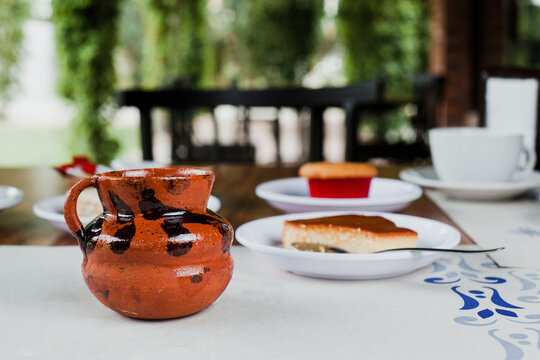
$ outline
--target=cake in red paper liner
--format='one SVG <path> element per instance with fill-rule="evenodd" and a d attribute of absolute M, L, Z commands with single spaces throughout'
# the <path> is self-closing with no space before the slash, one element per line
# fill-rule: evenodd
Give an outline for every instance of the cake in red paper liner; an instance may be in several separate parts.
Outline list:
<path fill-rule="evenodd" d="M 299 171 L 299 175 L 307 179 L 311 196 L 321 198 L 364 198 L 368 197 L 372 178 L 377 174 L 376 168 L 370 164 L 362 163 L 337 163 L 318 162 L 314 163 L 307 163 L 300 167 Z"/>

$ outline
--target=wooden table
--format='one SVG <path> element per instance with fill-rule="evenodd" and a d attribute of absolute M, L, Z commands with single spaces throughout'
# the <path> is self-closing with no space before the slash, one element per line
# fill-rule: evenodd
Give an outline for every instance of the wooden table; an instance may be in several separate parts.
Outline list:
<path fill-rule="evenodd" d="M 16 207 L 0 212 L 0 245 L 76 245 L 75 239 L 70 235 L 57 230 L 51 226 L 45 221 L 35 216 L 32 211 L 33 204 L 40 200 L 65 193 L 69 187 L 69 182 L 52 169 L 45 168 L 33 169 L 0 169 L 0 184 L 15 186 L 23 190 L 25 194 L 25 200 Z M 255 195 L 255 187 L 260 183 L 274 179 L 297 176 L 297 167 L 257 167 L 253 165 L 237 165 L 223 164 L 209 167 L 216 172 L 216 182 L 212 193 L 221 200 L 222 206 L 219 213 L 230 221 L 234 228 L 244 223 L 259 218 L 282 214 L 277 210 L 271 208 L 266 202 Z M 457 227 L 436 205 L 424 195 L 400 213 L 425 217 L 437 220 Z M 396 166 L 380 167 L 378 174 L 382 177 L 397 178 L 401 168 Z M 462 232 L 462 244 L 468 244 L 473 243 L 469 237 Z"/>

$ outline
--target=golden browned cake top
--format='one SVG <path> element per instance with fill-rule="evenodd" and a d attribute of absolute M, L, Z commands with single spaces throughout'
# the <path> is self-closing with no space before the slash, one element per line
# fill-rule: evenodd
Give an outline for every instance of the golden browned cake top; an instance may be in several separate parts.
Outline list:
<path fill-rule="evenodd" d="M 361 229 L 359 230 L 375 233 L 404 233 L 417 234 L 413 230 L 397 227 L 392 221 L 380 216 L 370 216 L 356 215 L 350 214 L 352 215 L 342 215 L 309 219 L 304 219 L 288 221 L 286 222 L 296 225 L 314 226 L 343 227 L 355 229 Z"/>
<path fill-rule="evenodd" d="M 374 177 L 377 173 L 377 169 L 372 165 L 365 163 L 358 163 L 348 162 L 340 163 L 318 162 L 311 163 L 307 163 L 301 166 L 299 170 L 299 176 L 311 179 L 332 179 L 345 178 L 368 177 Z"/>

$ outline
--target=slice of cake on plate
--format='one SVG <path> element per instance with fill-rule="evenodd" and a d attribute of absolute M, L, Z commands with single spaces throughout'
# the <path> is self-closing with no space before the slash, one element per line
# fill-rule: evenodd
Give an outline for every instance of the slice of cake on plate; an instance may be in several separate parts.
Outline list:
<path fill-rule="evenodd" d="M 293 245 L 312 244 L 324 247 L 340 249 L 349 253 L 369 253 L 389 249 L 409 247 L 417 247 L 417 233 L 410 229 L 398 227 L 391 221 L 381 216 L 367 216 L 351 214 L 309 219 L 291 220 L 286 220 L 284 224 L 282 241 L 285 248 L 292 249 Z"/>

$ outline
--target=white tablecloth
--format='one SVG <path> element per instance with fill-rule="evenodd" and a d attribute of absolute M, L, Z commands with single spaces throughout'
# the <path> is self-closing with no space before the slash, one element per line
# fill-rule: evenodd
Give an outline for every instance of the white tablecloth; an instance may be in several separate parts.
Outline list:
<path fill-rule="evenodd" d="M 435 264 L 407 275 L 390 279 L 363 281 L 336 281 L 307 278 L 283 272 L 241 247 L 234 247 L 235 270 L 233 278 L 225 293 L 207 310 L 185 318 L 165 321 L 141 321 L 124 317 L 110 310 L 97 301 L 85 286 L 80 270 L 82 255 L 76 247 L 28 247 L 0 246 L 0 359 L 301 359 L 525 359 L 540 358 L 540 271 L 533 269 L 499 269 L 484 255 L 445 255 Z"/>
<path fill-rule="evenodd" d="M 490 255 L 500 267 L 540 267 L 540 203 L 537 196 L 526 197 L 496 201 L 470 201 L 457 199 L 434 190 L 426 192 L 427 196 L 433 201 L 466 233 L 471 237 L 474 242 L 483 248 L 505 247 L 505 251 L 494 253 Z"/>

